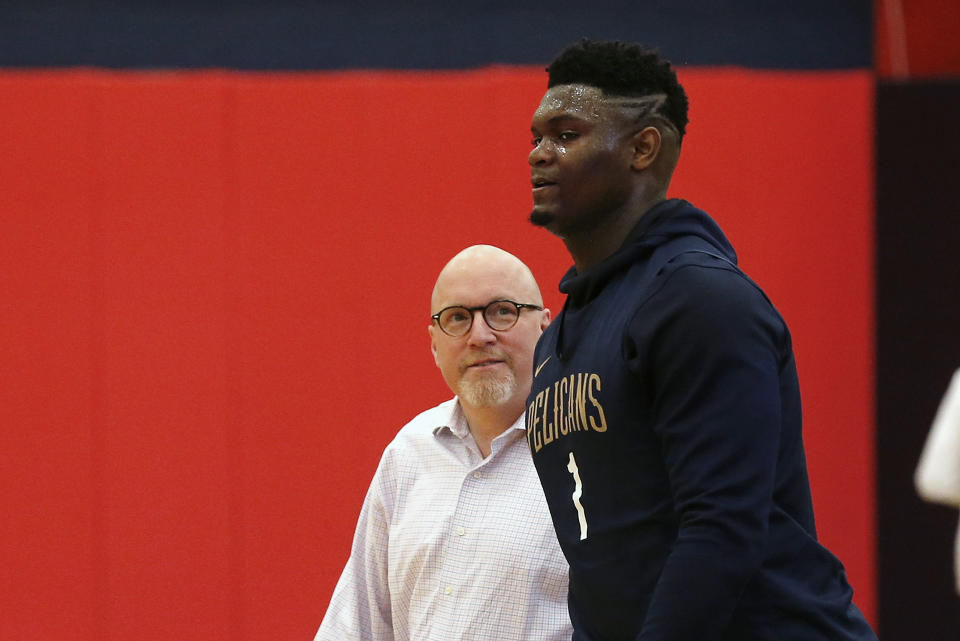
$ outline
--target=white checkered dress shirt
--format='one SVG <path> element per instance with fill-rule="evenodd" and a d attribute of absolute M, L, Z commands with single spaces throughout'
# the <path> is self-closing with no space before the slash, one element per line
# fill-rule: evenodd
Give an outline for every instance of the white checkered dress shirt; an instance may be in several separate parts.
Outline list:
<path fill-rule="evenodd" d="M 558 545 L 540 484 L 526 444 L 523 416 L 492 442 L 490 456 L 483 460 L 454 398 L 423 413 L 402 428 L 384 453 L 363 504 L 349 558 L 314 641 L 569 641 L 572 634 L 567 608 L 567 565 Z"/>

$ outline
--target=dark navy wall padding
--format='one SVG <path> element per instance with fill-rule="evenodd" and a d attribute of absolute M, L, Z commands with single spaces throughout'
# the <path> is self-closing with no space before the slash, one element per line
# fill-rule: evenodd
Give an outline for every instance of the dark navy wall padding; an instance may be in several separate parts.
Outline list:
<path fill-rule="evenodd" d="M 372 68 L 413 69 L 456 69 L 492 64 L 543 64 L 568 43 L 583 36 L 645 42 L 658 46 L 676 65 L 733 65 L 757 68 L 810 69 L 868 68 L 872 66 L 872 3 L 868 0 L 793 0 L 775 3 L 758 0 L 645 0 L 559 1 L 532 3 L 498 0 L 463 3 L 435 0 L 406 2 L 298 1 L 170 2 L 131 0 L 126 2 L 16 0 L 0 3 L 0 67 L 91 66 L 113 68 L 226 68 L 250 70 L 318 70 Z"/>

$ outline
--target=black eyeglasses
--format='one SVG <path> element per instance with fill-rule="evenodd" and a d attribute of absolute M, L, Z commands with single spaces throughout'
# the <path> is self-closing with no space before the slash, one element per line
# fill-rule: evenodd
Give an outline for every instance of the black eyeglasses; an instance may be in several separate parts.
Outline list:
<path fill-rule="evenodd" d="M 509 300 L 495 300 L 484 306 L 469 307 L 459 306 L 453 306 L 445 308 L 431 317 L 445 334 L 454 337 L 460 337 L 465 335 L 471 330 L 475 312 L 482 311 L 485 323 L 492 329 L 496 331 L 504 331 L 510 329 L 518 322 L 521 310 L 527 308 L 542 311 L 543 307 L 532 304 L 517 303 Z"/>

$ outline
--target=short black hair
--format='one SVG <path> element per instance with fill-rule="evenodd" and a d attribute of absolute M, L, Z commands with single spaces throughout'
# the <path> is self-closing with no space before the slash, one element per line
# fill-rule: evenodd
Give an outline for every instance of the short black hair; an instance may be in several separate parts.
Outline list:
<path fill-rule="evenodd" d="M 667 98 L 655 114 L 665 118 L 676 127 L 682 140 L 688 122 L 688 101 L 685 91 L 678 81 L 670 62 L 662 57 L 657 49 L 638 44 L 630 44 L 618 41 L 595 41 L 585 38 L 564 49 L 545 70 L 549 73 L 548 88 L 566 84 L 582 84 L 598 88 L 605 94 L 615 96 L 638 97 L 661 94 Z"/>

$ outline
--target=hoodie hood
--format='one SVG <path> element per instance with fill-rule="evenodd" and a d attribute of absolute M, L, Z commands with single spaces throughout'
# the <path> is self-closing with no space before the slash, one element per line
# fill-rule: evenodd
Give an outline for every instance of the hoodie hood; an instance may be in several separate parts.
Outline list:
<path fill-rule="evenodd" d="M 568 296 L 565 307 L 581 307 L 596 297 L 611 280 L 637 262 L 649 257 L 656 248 L 679 237 L 697 237 L 703 240 L 729 261 L 736 264 L 736 252 L 718 225 L 707 213 L 680 199 L 670 199 L 659 203 L 646 212 L 631 231 L 617 251 L 592 268 L 580 274 L 573 266 L 560 281 L 559 290 Z"/>

